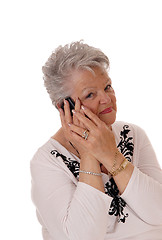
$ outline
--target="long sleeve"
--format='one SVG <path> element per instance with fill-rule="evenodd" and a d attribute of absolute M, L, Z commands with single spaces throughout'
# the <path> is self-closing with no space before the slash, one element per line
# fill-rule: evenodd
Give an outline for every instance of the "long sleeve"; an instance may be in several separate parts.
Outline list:
<path fill-rule="evenodd" d="M 108 212 L 112 198 L 96 189 L 84 183 L 79 182 L 77 183 L 72 180 L 72 175 L 60 158 L 55 159 L 55 158 L 49 160 L 49 156 L 41 150 L 39 150 L 34 157 L 31 163 L 32 185 L 32 197 L 33 201 L 36 206 L 39 217 L 50 235 L 51 239 L 90 240 L 104 240 L 107 229 L 111 223 L 108 222 Z"/>
<path fill-rule="evenodd" d="M 150 142 L 143 130 L 138 127 L 134 126 L 136 133 L 135 145 L 136 147 L 134 156 L 135 156 L 134 162 L 135 166 L 134 171 L 128 184 L 126 189 L 121 197 L 126 201 L 128 205 L 134 212 L 137 216 L 145 222 L 152 225 L 162 225 L 162 172 L 156 158 L 154 151 Z"/>
<path fill-rule="evenodd" d="M 87 184 L 78 181 L 78 173 L 80 160 L 55 140 L 51 139 L 38 149 L 31 162 L 32 190 L 32 198 L 36 208 L 38 219 L 42 226 L 43 240 L 53 240 L 57 239 L 66 240 L 104 240 L 108 239 L 125 240 L 139 239 L 143 240 L 147 239 L 161 239 L 162 229 L 162 172 L 151 144 L 148 138 L 143 130 L 135 125 L 122 122 L 117 122 L 112 126 L 115 137 L 116 143 L 120 150 L 124 152 L 134 166 L 134 170 L 126 188 L 122 195 L 114 198 L 115 195 L 108 193 L 116 191 L 116 187 L 109 175 L 103 174 L 103 182 L 105 186 L 105 194 Z"/>

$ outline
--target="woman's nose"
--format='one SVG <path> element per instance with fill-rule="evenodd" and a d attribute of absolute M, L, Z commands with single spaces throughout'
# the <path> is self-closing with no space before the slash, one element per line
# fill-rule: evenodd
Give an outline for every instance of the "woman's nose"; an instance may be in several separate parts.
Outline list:
<path fill-rule="evenodd" d="M 109 94 L 104 92 L 104 93 L 101 94 L 100 99 L 100 104 L 109 104 L 111 102 L 111 98 L 110 98 Z"/>

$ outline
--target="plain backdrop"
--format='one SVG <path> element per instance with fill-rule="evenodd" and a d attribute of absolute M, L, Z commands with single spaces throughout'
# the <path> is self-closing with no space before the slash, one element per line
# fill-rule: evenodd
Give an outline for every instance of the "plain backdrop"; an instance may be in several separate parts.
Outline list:
<path fill-rule="evenodd" d="M 101 49 L 110 58 L 110 76 L 113 82 L 113 86 L 116 92 L 118 108 L 117 120 L 127 121 L 138 125 L 144 129 L 149 137 L 162 167 L 162 160 L 161 146 L 162 122 L 161 106 L 162 100 L 162 37 L 161 33 L 162 25 L 162 6 L 160 0 L 102 0 L 98 1 L 86 0 L 50 0 L 20 0 L 1 2 L 0 11 L 1 36 L 0 41 L 0 58 L 1 80 L 0 94 L 1 128 L 0 132 L 1 140 L 0 195 L 0 218 L 1 224 L 0 239 L 20 239 L 27 240 L 31 239 L 38 240 L 42 239 L 40 226 L 36 219 L 35 208 L 31 200 L 30 193 L 31 181 L 29 164 L 32 157 L 38 148 L 48 140 L 57 130 L 60 126 L 59 114 L 52 104 L 43 84 L 41 68 L 51 53 L 57 46 L 84 39 L 85 43 Z"/>

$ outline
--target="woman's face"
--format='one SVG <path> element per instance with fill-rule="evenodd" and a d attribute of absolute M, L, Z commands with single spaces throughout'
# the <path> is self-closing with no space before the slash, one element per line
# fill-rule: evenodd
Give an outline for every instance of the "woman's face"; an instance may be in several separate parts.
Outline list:
<path fill-rule="evenodd" d="M 107 72 L 98 67 L 94 67 L 92 68 L 95 73 L 95 74 L 87 70 L 79 70 L 75 71 L 72 73 L 71 82 L 72 93 L 71 97 L 75 100 L 79 98 L 82 104 L 87 107 L 103 121 L 109 126 L 115 122 L 116 116 L 117 107 L 116 106 L 116 100 L 115 93 L 111 85 L 112 83 L 110 78 L 109 77 Z"/>

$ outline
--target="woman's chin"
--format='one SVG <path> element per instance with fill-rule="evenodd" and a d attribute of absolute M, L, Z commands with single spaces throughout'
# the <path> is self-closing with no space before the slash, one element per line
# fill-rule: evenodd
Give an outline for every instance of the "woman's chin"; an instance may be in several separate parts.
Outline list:
<path fill-rule="evenodd" d="M 108 117 L 108 114 L 103 114 L 105 115 L 100 116 L 100 120 L 101 120 L 107 124 L 105 125 L 111 126 L 116 120 L 116 113 L 114 112 L 113 114 L 112 112 L 110 116 L 110 113 Z"/>

